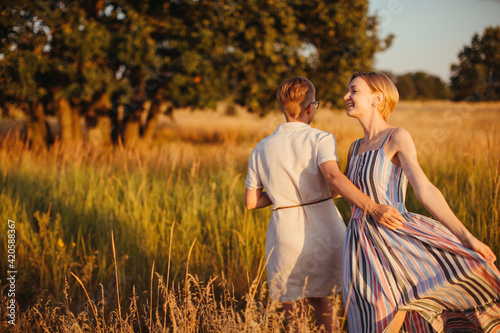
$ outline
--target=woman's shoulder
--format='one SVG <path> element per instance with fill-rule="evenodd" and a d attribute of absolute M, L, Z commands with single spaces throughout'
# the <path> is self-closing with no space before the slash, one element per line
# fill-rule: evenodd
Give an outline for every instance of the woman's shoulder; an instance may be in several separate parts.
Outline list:
<path fill-rule="evenodd" d="M 395 150 L 407 149 L 415 146 L 414 145 L 413 139 L 409 131 L 404 128 L 400 127 L 398 127 L 393 130 L 392 134 L 388 143 L 388 145 L 392 146 Z"/>
<path fill-rule="evenodd" d="M 411 133 L 410 135 L 409 131 L 404 128 L 400 127 L 395 127 L 393 130 L 391 137 L 391 140 L 408 140 L 408 139 L 412 140 Z"/>

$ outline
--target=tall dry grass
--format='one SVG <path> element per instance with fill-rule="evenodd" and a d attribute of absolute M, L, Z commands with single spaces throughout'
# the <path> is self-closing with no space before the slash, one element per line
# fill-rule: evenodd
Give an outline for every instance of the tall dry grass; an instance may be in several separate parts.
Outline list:
<path fill-rule="evenodd" d="M 176 113 L 176 123 L 165 121 L 154 146 L 129 149 L 121 147 L 94 147 L 89 144 L 69 148 L 56 144 L 49 149 L 28 145 L 12 138 L 0 140 L 0 214 L 2 221 L 16 220 L 17 249 L 16 258 L 19 313 L 18 331 L 68 330 L 173 331 L 193 330 L 208 331 L 250 330 L 275 332 L 283 329 L 282 315 L 268 298 L 262 266 L 269 209 L 249 211 L 243 207 L 244 185 L 248 156 L 258 141 L 273 132 L 283 118 L 279 113 L 262 118 L 244 113 L 235 117 L 216 112 L 183 112 Z M 490 245 L 500 258 L 499 188 L 500 184 L 500 104 L 458 104 L 447 102 L 401 103 L 389 121 L 410 131 L 415 140 L 421 165 L 431 181 L 442 191 L 453 210 L 473 234 Z M 342 167 L 351 142 L 363 135 L 355 120 L 347 118 L 343 113 L 320 109 L 312 125 L 335 134 Z M 406 207 L 411 211 L 428 214 L 409 189 Z M 337 204 L 347 222 L 349 215 L 349 205 L 340 198 Z M 0 247 L 6 247 L 6 222 L 0 225 Z M 7 258 L 0 260 L 0 271 L 7 272 Z M 303 317 L 304 330 L 315 330 Z M 3 317 L 0 328 L 7 327 Z M 2 293 L 2 304 L 7 296 Z"/>

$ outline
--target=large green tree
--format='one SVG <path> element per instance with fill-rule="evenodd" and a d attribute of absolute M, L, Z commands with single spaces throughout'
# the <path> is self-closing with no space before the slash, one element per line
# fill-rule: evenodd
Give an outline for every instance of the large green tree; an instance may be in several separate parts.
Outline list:
<path fill-rule="evenodd" d="M 351 71 L 371 69 L 374 54 L 389 45 L 391 36 L 382 41 L 377 34 L 377 18 L 368 16 L 366 0 L 343 1 L 305 0 L 287 1 L 265 0 L 147 0 L 138 2 L 129 0 L 82 0 L 76 1 L 34 0 L 6 0 L 0 6 L 0 38 L 2 42 L 0 53 L 0 99 L 22 105 L 41 137 L 45 137 L 43 116 L 52 113 L 58 115 L 62 129 L 62 140 L 69 143 L 79 141 L 82 119 L 88 136 L 91 129 L 99 126 L 100 120 L 108 120 L 109 126 L 101 126 L 101 131 L 117 142 L 120 135 L 127 145 L 152 138 L 159 115 L 179 107 L 213 108 L 218 101 L 225 100 L 243 105 L 253 112 L 264 113 L 276 108 L 275 91 L 281 80 L 294 75 L 307 75 L 316 84 L 319 98 L 335 105 L 340 101 L 345 89 L 344 84 Z"/>
<path fill-rule="evenodd" d="M 454 95 L 454 100 L 471 100 L 475 101 L 490 100 L 500 100 L 500 26 L 494 27 L 487 27 L 484 31 L 482 36 L 477 34 L 473 37 L 470 45 L 465 46 L 459 54 L 459 63 L 451 66 L 452 73 L 451 82 L 451 89 Z"/>

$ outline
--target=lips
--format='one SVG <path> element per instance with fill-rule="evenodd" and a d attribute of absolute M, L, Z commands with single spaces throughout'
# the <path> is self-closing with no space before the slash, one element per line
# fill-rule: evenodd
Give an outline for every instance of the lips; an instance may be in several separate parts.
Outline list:
<path fill-rule="evenodd" d="M 350 102 L 346 103 L 346 105 L 349 109 L 349 107 L 354 107 L 354 103 L 353 102 Z"/>

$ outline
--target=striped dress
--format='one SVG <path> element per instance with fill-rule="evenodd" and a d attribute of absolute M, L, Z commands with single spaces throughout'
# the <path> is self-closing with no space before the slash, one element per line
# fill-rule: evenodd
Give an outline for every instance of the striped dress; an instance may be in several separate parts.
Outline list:
<path fill-rule="evenodd" d="M 394 130 L 392 130 L 379 149 L 357 154 L 361 140 L 355 141 L 348 171 L 348 177 L 356 186 L 376 202 L 396 207 L 405 219 L 404 226 L 394 231 L 380 225 L 358 208 L 352 205 L 350 222 L 348 226 L 344 251 L 344 276 L 343 281 L 344 303 L 347 313 L 349 332 L 360 333 L 383 332 L 398 310 L 408 311 L 401 332 L 500 332 L 500 273 L 494 265 L 486 261 L 476 252 L 463 246 L 459 240 L 442 224 L 430 218 L 407 211 L 404 204 L 407 181 L 402 168 L 395 165 L 386 157 L 384 147 Z"/>

